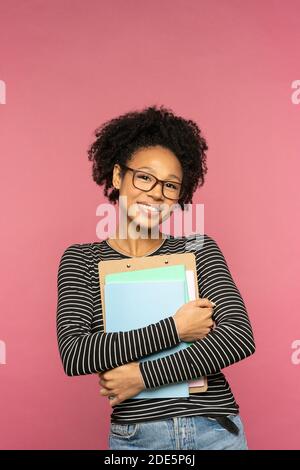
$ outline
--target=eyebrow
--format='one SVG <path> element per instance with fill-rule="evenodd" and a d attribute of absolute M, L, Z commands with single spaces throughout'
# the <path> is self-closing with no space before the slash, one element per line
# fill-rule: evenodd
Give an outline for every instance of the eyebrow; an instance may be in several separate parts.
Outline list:
<path fill-rule="evenodd" d="M 143 167 L 137 168 L 141 170 L 142 169 L 148 169 L 152 171 L 154 171 L 154 169 L 150 167 L 145 166 Z M 178 179 L 180 182 L 180 178 L 177 176 L 173 174 L 169 174 L 167 177 L 167 178 L 172 177 Z"/>

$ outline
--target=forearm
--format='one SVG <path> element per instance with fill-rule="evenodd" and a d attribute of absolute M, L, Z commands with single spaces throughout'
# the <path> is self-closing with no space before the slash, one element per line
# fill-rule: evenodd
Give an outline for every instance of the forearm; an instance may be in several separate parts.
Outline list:
<path fill-rule="evenodd" d="M 57 330 L 58 347 L 65 373 L 69 376 L 91 374 L 108 370 L 142 358 L 165 349 L 171 348 L 180 343 L 180 341 L 173 316 L 169 317 L 151 325 L 141 328 L 124 332 L 118 332 L 106 333 L 97 331 L 92 333 L 92 323 L 94 316 L 94 305 L 93 292 L 89 270 L 86 264 L 79 243 L 67 248 L 63 254 L 59 265 L 58 274 Z"/>
<path fill-rule="evenodd" d="M 210 237 L 205 234 L 203 247 L 196 251 L 196 262 L 199 285 L 200 298 L 207 298 L 216 303 L 213 316 L 216 326 L 205 338 L 195 342 L 187 348 L 165 357 L 150 361 L 142 361 L 139 366 L 146 388 L 158 387 L 170 383 L 191 380 L 212 374 L 249 356 L 255 352 L 255 346 L 252 329 L 243 299 L 232 277 L 225 259 L 217 243 Z"/>
<path fill-rule="evenodd" d="M 153 388 L 172 383 L 192 380 L 215 373 L 253 354 L 255 350 L 255 346 L 252 333 L 249 329 L 242 329 L 237 325 L 227 325 L 217 327 L 204 338 L 195 342 L 187 348 L 178 352 L 153 361 L 144 361 L 139 364 L 140 369 L 146 388 Z"/>
<path fill-rule="evenodd" d="M 83 334 L 78 327 L 74 327 L 66 333 L 60 325 L 58 321 L 58 341 L 60 354 L 64 369 L 66 374 L 71 376 L 78 375 L 82 375 L 106 371 L 114 368 L 137 360 L 159 351 L 173 347 L 180 342 L 176 329 L 174 319 L 169 317 L 157 323 L 138 329 L 124 332 L 102 333 L 89 333 Z"/>

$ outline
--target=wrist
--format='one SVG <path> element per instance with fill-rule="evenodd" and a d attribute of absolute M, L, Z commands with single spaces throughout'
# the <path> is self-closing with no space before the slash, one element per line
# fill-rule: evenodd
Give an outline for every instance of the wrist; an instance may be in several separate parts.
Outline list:
<path fill-rule="evenodd" d="M 141 388 L 141 390 L 146 389 L 146 387 L 141 370 L 139 362 L 136 362 L 137 378 L 138 376 L 138 383 Z"/>
<path fill-rule="evenodd" d="M 178 336 L 181 341 L 182 330 L 181 332 L 180 322 L 176 318 L 174 315 L 173 318 L 175 326 L 177 333 Z"/>

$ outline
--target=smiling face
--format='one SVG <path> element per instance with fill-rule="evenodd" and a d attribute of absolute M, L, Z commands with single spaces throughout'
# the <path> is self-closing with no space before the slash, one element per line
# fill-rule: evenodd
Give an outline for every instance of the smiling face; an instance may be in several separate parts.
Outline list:
<path fill-rule="evenodd" d="M 154 188 L 148 191 L 144 191 L 136 188 L 133 184 L 133 172 L 128 169 L 122 179 L 120 175 L 120 166 L 115 164 L 113 174 L 113 184 L 119 191 L 119 196 L 125 196 L 125 198 L 119 198 L 119 204 L 120 208 L 127 217 L 127 223 L 142 227 L 149 230 L 155 226 L 160 225 L 162 221 L 168 218 L 171 214 L 178 199 L 172 200 L 165 197 L 163 193 L 162 184 L 157 183 Z M 182 169 L 180 162 L 173 152 L 166 148 L 159 146 L 154 146 L 137 150 L 126 164 L 130 168 L 147 172 L 161 180 L 177 183 L 181 183 L 183 178 Z M 140 178 L 143 186 L 143 181 L 148 181 L 148 177 Z M 174 187 L 172 184 L 168 187 Z"/>

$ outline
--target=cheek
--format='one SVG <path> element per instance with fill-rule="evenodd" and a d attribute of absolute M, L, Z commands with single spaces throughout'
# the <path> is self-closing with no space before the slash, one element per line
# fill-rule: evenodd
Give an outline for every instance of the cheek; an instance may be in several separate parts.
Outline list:
<path fill-rule="evenodd" d="M 143 192 L 133 186 L 131 174 L 130 176 L 128 173 L 122 181 L 120 187 L 120 195 L 125 196 L 123 197 L 127 196 L 128 200 L 134 200 Z"/>
<path fill-rule="evenodd" d="M 137 214 L 138 207 L 136 202 L 140 194 L 139 190 L 131 190 L 127 192 L 120 192 L 119 199 L 119 206 L 123 213 L 125 216 L 125 214 L 131 217 L 135 217 Z"/>

